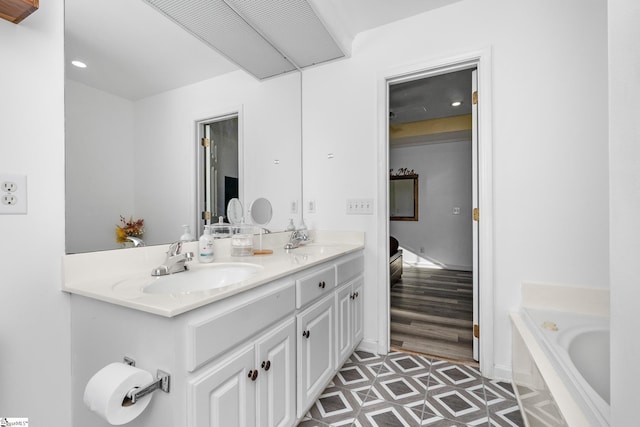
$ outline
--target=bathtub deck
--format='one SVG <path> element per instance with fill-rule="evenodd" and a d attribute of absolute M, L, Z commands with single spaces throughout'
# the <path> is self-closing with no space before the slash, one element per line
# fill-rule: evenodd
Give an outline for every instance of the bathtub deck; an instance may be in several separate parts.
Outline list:
<path fill-rule="evenodd" d="M 579 426 L 594 426 L 593 420 L 586 416 L 584 409 L 578 402 L 573 392 L 562 378 L 562 374 L 558 370 L 557 363 L 550 358 L 540 339 L 532 329 L 531 321 L 525 318 L 522 313 L 511 313 L 510 317 L 514 327 L 514 331 L 519 337 L 514 336 L 514 344 L 521 339 L 521 343 L 526 347 L 526 352 L 514 347 L 514 380 L 516 391 L 522 387 L 533 391 L 533 396 L 538 395 L 543 396 L 548 401 L 554 401 L 547 407 L 556 407 L 562 415 L 556 421 L 556 425 Z M 518 402 L 525 414 L 536 414 L 538 402 L 531 406 L 528 398 L 523 398 L 520 392 L 517 392 Z M 527 376 L 533 373 L 532 380 L 521 383 L 518 379 L 523 373 Z M 531 360 L 522 360 L 521 356 L 526 356 Z M 561 424 L 562 419 L 567 424 Z M 523 367 L 531 365 L 529 369 Z"/>

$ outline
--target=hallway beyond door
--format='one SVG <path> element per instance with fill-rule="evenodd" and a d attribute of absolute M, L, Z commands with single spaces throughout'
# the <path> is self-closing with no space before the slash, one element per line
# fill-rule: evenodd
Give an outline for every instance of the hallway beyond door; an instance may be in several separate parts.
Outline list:
<path fill-rule="evenodd" d="M 472 278 L 471 272 L 405 266 L 401 280 L 391 288 L 390 294 L 391 302 L 391 347 L 397 350 L 415 352 L 478 366 L 473 359 L 472 346 L 473 309 Z"/>

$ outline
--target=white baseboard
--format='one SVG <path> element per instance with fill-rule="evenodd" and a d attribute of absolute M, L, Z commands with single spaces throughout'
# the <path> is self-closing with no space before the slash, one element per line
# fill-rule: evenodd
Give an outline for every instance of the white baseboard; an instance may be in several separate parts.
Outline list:
<path fill-rule="evenodd" d="M 378 345 L 377 341 L 363 339 L 357 347 L 357 350 L 360 350 L 376 354 L 378 354 Z"/>
<path fill-rule="evenodd" d="M 499 365 L 494 365 L 493 376 L 492 380 L 501 380 L 511 382 L 512 378 L 512 371 L 511 366 Z"/>

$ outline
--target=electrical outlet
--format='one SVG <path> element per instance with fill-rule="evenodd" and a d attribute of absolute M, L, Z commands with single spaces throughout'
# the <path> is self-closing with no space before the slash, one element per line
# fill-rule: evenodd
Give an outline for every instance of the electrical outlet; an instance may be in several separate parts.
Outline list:
<path fill-rule="evenodd" d="M 311 213 L 316 213 L 316 204 L 315 200 L 309 200 L 308 203 L 308 212 Z"/>
<path fill-rule="evenodd" d="M 298 207 L 297 200 L 292 200 L 290 204 L 290 213 L 294 214 L 298 213 Z"/>
<path fill-rule="evenodd" d="M 26 175 L 16 175 L 0 174 L 0 214 L 27 214 L 27 194 Z"/>
<path fill-rule="evenodd" d="M 460 207 L 454 207 L 452 211 L 452 214 L 455 215 L 459 215 L 461 211 L 460 212 Z"/>
<path fill-rule="evenodd" d="M 2 196 L 2 204 L 7 205 L 16 205 L 18 201 L 17 197 L 15 195 L 8 193 L 7 193 Z"/>
<path fill-rule="evenodd" d="M 2 182 L 1 188 L 3 192 L 7 192 L 11 193 L 17 191 L 18 187 L 16 183 L 11 181 L 6 181 Z"/>

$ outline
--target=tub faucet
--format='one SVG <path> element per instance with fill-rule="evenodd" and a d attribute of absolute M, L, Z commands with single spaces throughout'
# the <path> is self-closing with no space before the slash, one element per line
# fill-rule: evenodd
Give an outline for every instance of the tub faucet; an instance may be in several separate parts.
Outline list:
<path fill-rule="evenodd" d="M 291 233 L 289 240 L 285 245 L 283 249 L 294 249 L 309 242 L 310 241 L 309 236 L 306 230 L 296 230 Z"/>
<path fill-rule="evenodd" d="M 192 260 L 194 256 L 193 252 L 189 252 L 181 253 L 182 246 L 182 242 L 178 241 L 171 244 L 168 249 L 166 258 L 163 264 L 153 269 L 151 273 L 152 276 L 161 276 L 187 271 L 189 266 L 185 263 Z"/>

